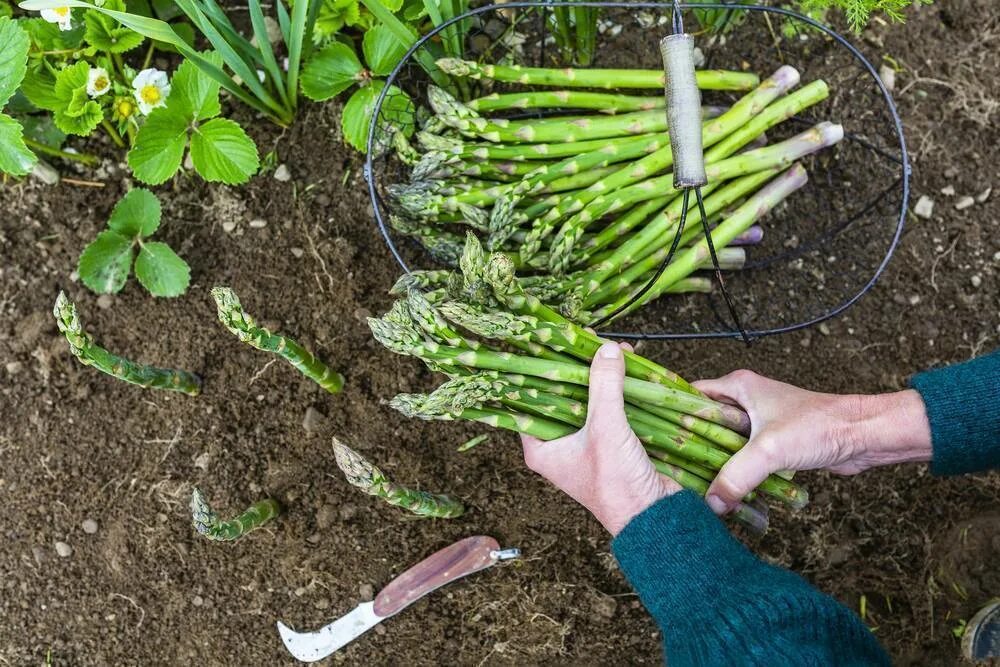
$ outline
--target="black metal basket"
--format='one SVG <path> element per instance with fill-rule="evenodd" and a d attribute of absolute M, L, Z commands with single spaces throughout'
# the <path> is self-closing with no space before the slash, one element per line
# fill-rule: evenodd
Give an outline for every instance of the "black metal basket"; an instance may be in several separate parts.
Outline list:
<path fill-rule="evenodd" d="M 823 78 L 832 91 L 828 100 L 768 132 L 777 141 L 825 119 L 844 125 L 846 140 L 805 160 L 810 182 L 766 218 L 764 242 L 750 249 L 745 269 L 727 275 L 726 283 L 748 334 L 757 337 L 805 328 L 838 315 L 866 293 L 884 270 L 903 230 L 909 193 L 910 168 L 900 119 L 890 94 L 871 63 L 847 39 L 813 19 L 786 9 L 753 5 L 728 5 L 721 3 L 681 3 L 687 26 L 697 25 L 690 13 L 694 9 L 729 9 L 743 14 L 744 24 L 726 35 L 696 37 L 709 68 L 750 69 L 764 77 L 786 63 L 801 71 L 803 82 Z M 590 6 L 599 8 L 606 29 L 599 36 L 593 67 L 662 67 L 657 41 L 670 30 L 673 2 L 513 2 L 477 8 L 455 20 L 465 22 L 470 59 L 481 56 L 492 61 L 506 54 L 522 65 L 552 65 L 555 49 L 547 38 L 547 14 L 556 6 Z M 444 24 L 420 39 L 394 70 L 374 107 L 365 172 L 377 222 L 389 248 L 403 269 L 434 268 L 435 264 L 415 242 L 398 242 L 387 221 L 393 207 L 385 191 L 390 184 L 406 180 L 407 169 L 380 141 L 384 124 L 400 122 L 386 102 L 391 85 L 406 91 L 418 105 L 424 104 L 427 78 L 414 56 L 451 23 Z M 711 293 L 663 296 L 614 324 L 608 337 L 651 339 L 738 337 L 740 333 L 728 317 L 717 289 Z M 513 25 L 525 39 L 518 54 L 491 36 L 502 25 Z M 705 103 L 732 101 L 735 97 L 705 95 Z M 497 83 L 491 90 L 501 92 L 514 87 Z"/>

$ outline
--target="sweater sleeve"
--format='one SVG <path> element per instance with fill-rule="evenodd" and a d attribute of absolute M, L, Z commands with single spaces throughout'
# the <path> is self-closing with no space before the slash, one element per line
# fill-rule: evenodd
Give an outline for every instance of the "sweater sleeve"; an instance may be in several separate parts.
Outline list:
<path fill-rule="evenodd" d="M 1000 467 L 1000 349 L 990 354 L 971 361 L 918 374 L 911 379 L 910 386 L 921 394 L 926 408 L 932 434 L 932 473 L 940 475 L 962 474 Z"/>
<path fill-rule="evenodd" d="M 663 499 L 633 519 L 613 541 L 612 549 L 625 574 L 662 631 L 666 662 L 672 667 L 707 665 L 890 665 L 889 660 L 869 630 L 855 614 L 790 571 L 763 563 L 738 542 L 697 495 L 685 490 Z"/>

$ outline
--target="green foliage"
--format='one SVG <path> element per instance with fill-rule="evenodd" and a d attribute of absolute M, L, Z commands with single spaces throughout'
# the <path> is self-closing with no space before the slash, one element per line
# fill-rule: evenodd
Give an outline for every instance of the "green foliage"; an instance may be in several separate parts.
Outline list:
<path fill-rule="evenodd" d="M 166 243 L 146 241 L 159 227 L 161 219 L 160 201 L 148 190 L 138 188 L 130 191 L 117 203 L 108 221 L 108 229 L 100 233 L 94 241 L 85 248 L 79 259 L 78 269 L 81 279 L 87 287 L 98 293 L 117 293 L 124 287 L 134 260 L 137 280 L 154 296 L 171 297 L 185 293 L 190 281 L 190 271 L 188 266 Z"/>
<path fill-rule="evenodd" d="M 904 21 L 903 11 L 910 6 L 916 4 L 931 4 L 934 0 L 796 0 L 804 12 L 823 11 L 830 9 L 837 9 L 843 12 L 853 30 L 860 32 L 867 24 L 872 14 L 877 12 L 881 12 L 894 21 Z"/>
<path fill-rule="evenodd" d="M 174 175 L 181 166 L 185 148 L 190 144 L 190 154 L 195 171 L 208 181 L 235 184 L 245 183 L 259 168 L 259 160 L 256 145 L 236 122 L 218 117 L 221 112 L 219 100 L 220 84 L 209 77 L 190 60 L 185 60 L 176 71 L 165 106 L 153 110 L 137 133 L 127 159 L 136 177 L 143 182 L 156 185 L 164 182 Z M 202 57 L 209 62 L 221 63 L 218 56 L 207 54 Z"/>
<path fill-rule="evenodd" d="M 386 84 L 380 77 L 388 75 L 406 53 L 406 47 L 386 25 L 376 25 L 365 33 L 362 49 L 367 69 L 351 47 L 339 42 L 333 42 L 317 52 L 304 67 L 301 89 L 306 96 L 318 101 L 329 100 L 357 83 L 358 87 L 344 106 L 341 120 L 345 141 L 359 151 L 365 151 L 369 127 L 376 100 Z M 400 89 L 394 86 L 390 90 L 383 109 L 395 119 L 395 126 L 409 136 L 413 131 L 415 108 L 411 99 Z"/>
<path fill-rule="evenodd" d="M 84 20 L 86 28 L 84 38 L 88 44 L 102 51 L 118 54 L 126 52 L 140 46 L 145 38 L 138 33 L 120 24 L 108 15 L 92 10 L 85 12 Z M 107 9 L 121 12 L 125 12 L 125 3 L 121 0 L 106 0 L 102 6 Z"/>
<path fill-rule="evenodd" d="M 693 13 L 701 29 L 713 34 L 721 34 L 728 32 L 741 24 L 746 19 L 746 11 L 735 7 L 731 9 L 694 9 Z M 736 0 L 731 4 L 736 5 L 753 4 L 753 0 Z"/>
<path fill-rule="evenodd" d="M 15 23 L 10 17 L 0 17 L 0 95 L 0 110 L 4 107 L 14 94 L 25 75 L 30 41 L 28 34 Z M 19 176 L 29 173 L 36 160 L 34 155 L 25 145 L 22 125 L 10 116 L 0 113 L 0 172 Z"/>

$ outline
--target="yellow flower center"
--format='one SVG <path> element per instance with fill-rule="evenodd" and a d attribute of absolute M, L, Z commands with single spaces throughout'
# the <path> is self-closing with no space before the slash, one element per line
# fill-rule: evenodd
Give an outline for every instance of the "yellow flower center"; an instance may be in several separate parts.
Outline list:
<path fill-rule="evenodd" d="M 67 6 L 60 6 L 62 7 L 57 7 L 52 10 L 55 14 L 61 18 L 64 18 L 68 16 L 70 12 L 70 8 Z"/>
<path fill-rule="evenodd" d="M 118 105 L 117 108 L 119 115 L 125 118 L 130 117 L 134 110 L 133 104 L 127 100 L 121 100 Z"/>
<path fill-rule="evenodd" d="M 159 88 L 154 85 L 147 85 L 142 87 L 140 92 L 140 96 L 145 103 L 152 105 L 154 105 L 160 102 L 161 98 L 161 93 Z"/>
<path fill-rule="evenodd" d="M 110 83 L 107 77 L 103 76 L 98 76 L 94 81 L 94 88 L 98 91 L 102 91 L 109 87 Z"/>

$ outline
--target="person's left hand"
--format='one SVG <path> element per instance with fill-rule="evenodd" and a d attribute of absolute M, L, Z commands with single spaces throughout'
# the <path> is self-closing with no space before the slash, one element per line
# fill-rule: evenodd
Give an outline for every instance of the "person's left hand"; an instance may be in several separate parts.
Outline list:
<path fill-rule="evenodd" d="M 676 482 L 658 473 L 649 460 L 641 443 L 629 425 L 625 414 L 623 394 L 625 371 L 622 349 L 617 343 L 607 342 L 597 351 L 591 366 L 587 422 L 580 431 L 559 439 L 545 442 L 522 434 L 525 461 L 529 468 L 540 474 L 589 510 L 613 536 L 617 535 L 631 519 L 660 499 L 682 489 Z"/>

